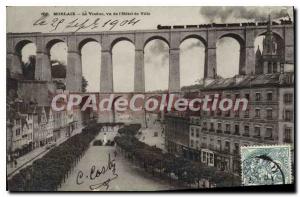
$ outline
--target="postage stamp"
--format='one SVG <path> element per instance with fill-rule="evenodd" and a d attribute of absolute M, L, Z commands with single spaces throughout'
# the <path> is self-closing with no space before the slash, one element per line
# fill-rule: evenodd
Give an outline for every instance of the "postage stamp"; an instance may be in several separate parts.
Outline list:
<path fill-rule="evenodd" d="M 242 187 L 249 185 L 259 185 L 254 192 L 295 191 L 296 173 L 293 156 L 297 150 L 293 148 L 296 142 L 296 97 L 295 87 L 296 81 L 294 48 L 296 19 L 294 6 L 100 6 L 54 6 L 6 6 L 6 47 L 6 79 L 6 122 L 0 125 L 6 125 L 6 189 L 11 192 L 44 191 L 58 192 L 109 191 L 115 192 L 128 191 L 222 191 L 252 191 L 252 187 Z M 264 146 L 251 146 L 258 143 Z M 243 180 L 241 174 L 241 165 L 243 170 Z"/>
<path fill-rule="evenodd" d="M 242 179 L 242 183 L 244 186 L 253 185 L 266 185 L 285 184 L 289 184 L 292 182 L 291 169 L 291 150 L 290 145 L 267 145 L 265 146 L 253 146 L 241 147 L 241 159 Z"/>

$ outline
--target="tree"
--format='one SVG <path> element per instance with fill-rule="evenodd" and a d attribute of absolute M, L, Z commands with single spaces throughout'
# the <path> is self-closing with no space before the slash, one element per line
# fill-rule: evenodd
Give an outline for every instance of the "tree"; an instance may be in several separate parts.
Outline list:
<path fill-rule="evenodd" d="M 24 78 L 28 80 L 34 80 L 35 70 L 36 60 L 36 56 L 34 55 L 30 55 L 27 62 L 26 63 L 22 63 L 22 69 Z"/>
<path fill-rule="evenodd" d="M 66 77 L 66 68 L 67 66 L 62 62 L 58 60 L 51 60 L 50 65 L 51 63 L 51 74 L 52 78 L 61 79 L 65 79 Z"/>
<path fill-rule="evenodd" d="M 64 83 L 61 81 L 54 81 L 56 88 L 59 89 L 65 90 L 66 88 L 65 83 Z"/>
<path fill-rule="evenodd" d="M 82 76 L 82 92 L 86 92 L 88 90 L 86 89 L 88 85 L 88 81 L 86 80 L 84 76 Z"/>

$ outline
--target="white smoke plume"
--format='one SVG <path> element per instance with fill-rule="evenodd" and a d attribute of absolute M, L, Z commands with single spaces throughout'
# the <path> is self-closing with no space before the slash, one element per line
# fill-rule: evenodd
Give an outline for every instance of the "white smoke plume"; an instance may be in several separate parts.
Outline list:
<path fill-rule="evenodd" d="M 293 12 L 293 8 L 291 7 L 255 7 L 249 6 L 245 7 L 239 6 L 212 7 L 208 6 L 210 7 L 201 7 L 199 12 L 201 16 L 202 16 L 210 23 L 215 23 L 222 22 L 220 23 L 237 22 L 243 22 L 247 21 L 252 22 L 262 21 L 266 21 L 268 20 L 268 16 L 270 13 L 272 20 L 277 20 L 283 18 L 289 18 L 287 17 L 293 18 L 292 16 Z"/>

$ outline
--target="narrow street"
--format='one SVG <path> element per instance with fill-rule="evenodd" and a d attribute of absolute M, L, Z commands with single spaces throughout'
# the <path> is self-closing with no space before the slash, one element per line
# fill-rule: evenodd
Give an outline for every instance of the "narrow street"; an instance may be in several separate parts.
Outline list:
<path fill-rule="evenodd" d="M 115 146 L 93 146 L 91 142 L 90 147 L 69 176 L 65 183 L 63 183 L 59 191 L 90 191 L 94 190 L 95 191 L 146 191 L 169 190 L 176 189 L 175 186 L 170 185 L 167 181 L 161 180 L 157 177 L 153 177 L 139 168 L 135 166 L 118 153 L 115 155 Z M 104 135 L 107 140 L 113 139 L 117 132 L 107 132 L 105 135 L 102 131 L 95 139 L 104 139 Z M 95 169 L 100 171 L 99 176 L 92 180 L 90 179 L 91 169 L 93 165 L 95 165 Z M 113 171 L 114 168 L 108 168 L 115 165 L 115 174 Z M 96 172 L 94 172 L 92 177 L 95 177 Z M 102 170 L 104 166 L 106 170 Z M 93 189 L 89 187 L 93 185 Z M 110 154 L 110 160 L 108 159 Z"/>
<path fill-rule="evenodd" d="M 51 148 L 50 149 L 46 149 L 46 146 L 42 146 L 44 147 L 40 147 L 36 148 L 30 152 L 18 158 L 17 159 L 17 166 L 13 165 L 12 164 L 12 163 L 7 164 L 7 178 L 9 179 L 18 172 L 25 167 L 32 164 L 34 161 L 44 156 Z M 67 140 L 69 137 L 63 136 L 56 141 L 56 146 L 57 146 Z M 79 127 L 72 132 L 70 137 L 73 136 L 81 132 L 82 131 L 82 127 Z"/>

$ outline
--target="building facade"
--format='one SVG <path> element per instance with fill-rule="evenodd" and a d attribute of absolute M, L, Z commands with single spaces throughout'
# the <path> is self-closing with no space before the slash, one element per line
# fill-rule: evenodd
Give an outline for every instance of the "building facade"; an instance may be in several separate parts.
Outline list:
<path fill-rule="evenodd" d="M 165 146 L 168 152 L 174 154 L 187 157 L 189 145 L 189 117 L 182 113 L 167 113 L 166 115 L 165 113 L 165 118 L 164 123 L 165 127 L 164 132 L 165 130 Z"/>
<path fill-rule="evenodd" d="M 222 98 L 229 98 L 234 101 L 238 98 L 246 98 L 248 102 L 247 108 L 244 112 L 242 109 L 225 111 L 218 110 L 212 111 L 207 111 L 201 110 L 198 114 L 179 116 L 173 113 L 166 115 L 166 141 L 167 149 L 171 152 L 181 153 L 175 147 L 187 146 L 188 153 L 181 154 L 192 160 L 198 160 L 208 165 L 215 166 L 222 170 L 231 171 L 236 173 L 240 173 L 240 146 L 275 144 L 283 144 L 290 143 L 293 148 L 294 138 L 293 99 L 294 73 L 275 73 L 273 74 L 268 74 L 245 76 L 239 79 L 236 77 L 228 79 L 218 79 L 211 82 L 202 88 L 198 93 L 199 98 L 205 95 L 210 95 L 212 99 L 216 93 Z M 189 135 L 185 135 L 188 128 Z"/>
<path fill-rule="evenodd" d="M 168 115 L 166 123 L 166 141 L 167 149 L 174 151 L 172 148 L 182 144 L 177 142 L 188 140 L 187 147 L 188 153 L 182 155 L 190 159 L 200 161 L 210 166 L 214 166 L 222 170 L 240 174 L 240 146 L 275 144 L 291 144 L 293 155 L 294 143 L 294 69 L 287 69 L 289 62 L 285 60 L 283 47 L 271 30 L 271 20 L 269 19 L 267 31 L 263 40 L 263 50 L 258 49 L 256 53 L 255 73 L 246 75 L 237 75 L 231 78 L 223 79 L 206 79 L 199 85 L 184 89 L 183 97 L 187 98 L 190 96 L 203 98 L 206 94 L 213 100 L 215 95 L 219 95 L 219 99 L 227 98 L 232 100 L 233 102 L 240 98 L 244 98 L 248 101 L 247 108 L 243 111 L 241 105 L 237 110 L 231 109 L 223 112 L 219 109 L 213 110 L 201 110 L 196 114 L 190 115 L 187 112 L 183 119 L 180 115 L 168 121 L 169 117 L 176 116 L 176 114 Z M 175 126 L 188 119 L 189 136 L 183 135 L 179 135 L 176 129 L 180 129 L 181 133 L 185 133 L 186 126 Z M 179 140 L 174 140 L 178 138 L 186 138 Z"/>

